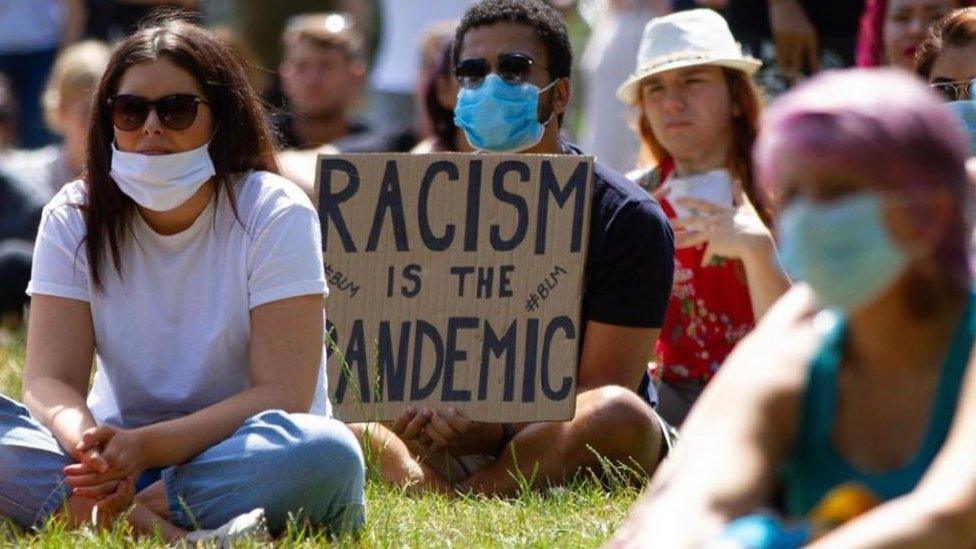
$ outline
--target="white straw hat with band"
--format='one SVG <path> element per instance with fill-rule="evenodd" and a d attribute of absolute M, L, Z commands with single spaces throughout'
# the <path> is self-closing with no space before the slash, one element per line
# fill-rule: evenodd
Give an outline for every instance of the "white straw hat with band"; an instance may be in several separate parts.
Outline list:
<path fill-rule="evenodd" d="M 725 19 L 716 12 L 706 9 L 694 9 L 652 19 L 645 27 L 637 56 L 636 71 L 617 89 L 617 97 L 626 104 L 637 104 L 640 81 L 649 76 L 669 70 L 699 65 L 717 65 L 743 71 L 751 75 L 763 64 L 757 59 L 743 55 L 741 47 L 735 40 Z"/>

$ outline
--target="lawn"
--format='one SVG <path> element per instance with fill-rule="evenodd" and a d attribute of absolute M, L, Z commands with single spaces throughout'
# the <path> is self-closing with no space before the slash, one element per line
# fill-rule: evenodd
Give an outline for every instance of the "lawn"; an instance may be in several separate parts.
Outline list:
<path fill-rule="evenodd" d="M 360 538 L 339 540 L 339 546 L 372 547 L 478 547 L 494 546 L 567 547 L 597 547 L 621 524 L 638 491 L 611 480 L 609 491 L 586 477 L 566 488 L 537 491 L 524 490 L 520 497 L 506 500 L 471 497 L 407 496 L 370 479 L 367 485 L 367 525 Z M 161 545 L 153 540 L 137 540 L 123 527 L 100 533 L 67 531 L 58 524 L 52 524 L 39 534 L 14 534 L 0 525 L 0 546 L 14 545 L 29 547 L 120 547 Z M 24 354 L 22 333 L 7 338 L 0 334 L 0 392 L 18 399 L 21 395 L 21 378 Z M 311 547 L 326 544 L 322 534 L 294 531 L 278 542 L 287 547 Z"/>

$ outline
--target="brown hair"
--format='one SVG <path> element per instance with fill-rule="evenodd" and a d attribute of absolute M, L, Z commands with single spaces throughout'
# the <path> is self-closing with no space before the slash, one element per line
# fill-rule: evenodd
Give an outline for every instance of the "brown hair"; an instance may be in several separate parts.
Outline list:
<path fill-rule="evenodd" d="M 739 115 L 734 117 L 732 126 L 733 136 L 731 149 L 728 155 L 727 167 L 733 177 L 739 181 L 747 197 L 765 224 L 770 227 L 772 223 L 772 215 L 755 188 L 752 155 L 752 147 L 758 134 L 763 106 L 763 94 L 749 75 L 742 71 L 725 67 L 721 67 L 729 91 L 731 102 L 739 107 Z M 643 95 L 638 91 L 638 104 L 639 110 L 637 128 L 641 141 L 638 162 L 643 167 L 650 167 L 658 165 L 671 157 L 655 137 L 643 110 Z"/>
<path fill-rule="evenodd" d="M 282 37 L 286 51 L 301 41 L 308 41 L 318 48 L 325 49 L 336 49 L 342 52 L 348 61 L 362 61 L 364 54 L 364 38 L 355 25 L 351 15 L 338 12 L 331 13 L 321 13 L 303 14 L 292 17 L 289 21 Z"/>
<path fill-rule="evenodd" d="M 119 81 L 129 67 L 165 57 L 195 77 L 210 105 L 214 120 L 214 134 L 209 146 L 209 153 L 215 168 L 216 193 L 227 192 L 236 213 L 232 190 L 237 174 L 256 169 L 278 173 L 278 167 L 274 155 L 274 141 L 258 97 L 248 82 L 240 60 L 230 48 L 205 29 L 171 15 L 162 15 L 122 40 L 114 51 L 96 92 L 88 137 L 86 169 L 83 176 L 87 193 L 86 203 L 81 206 L 86 224 L 87 257 L 95 288 L 100 288 L 102 263 L 109 251 L 113 267 L 121 273 L 120 249 L 136 209 L 135 202 L 121 191 L 110 175 L 114 131 L 107 100 L 116 93 Z"/>
<path fill-rule="evenodd" d="M 934 24 L 929 34 L 919 47 L 916 57 L 916 73 L 928 80 L 933 66 L 937 58 L 945 48 L 951 46 L 958 47 L 976 44 L 976 8 L 962 8 L 950 12 Z"/>

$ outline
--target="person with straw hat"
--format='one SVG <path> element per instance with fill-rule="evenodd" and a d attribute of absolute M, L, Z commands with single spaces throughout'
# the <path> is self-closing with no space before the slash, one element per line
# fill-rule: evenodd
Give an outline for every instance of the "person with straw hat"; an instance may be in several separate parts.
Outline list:
<path fill-rule="evenodd" d="M 668 421 L 679 426 L 697 398 L 734 346 L 754 327 L 756 321 L 790 285 L 778 263 L 767 211 L 757 207 L 750 154 L 757 133 L 762 105 L 761 94 L 749 76 L 760 67 L 760 62 L 743 54 L 722 17 L 712 10 L 698 9 L 656 18 L 647 24 L 638 53 L 636 70 L 617 90 L 618 99 L 636 108 L 642 168 L 630 176 L 658 198 L 674 226 L 676 238 L 675 279 L 667 315 L 656 349 L 656 360 L 651 373 L 661 381 L 650 386 L 652 402 L 656 387 L 659 413 Z"/>

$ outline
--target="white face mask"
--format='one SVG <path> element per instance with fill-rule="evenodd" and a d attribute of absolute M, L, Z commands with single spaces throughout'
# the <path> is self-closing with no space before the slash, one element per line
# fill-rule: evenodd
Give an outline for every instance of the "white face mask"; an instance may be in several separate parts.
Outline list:
<path fill-rule="evenodd" d="M 112 144 L 111 176 L 122 191 L 142 207 L 155 211 L 166 211 L 174 209 L 188 200 L 207 181 L 217 173 L 208 152 L 209 142 L 200 147 L 188 151 L 162 155 L 149 155 L 120 151 Z"/>
<path fill-rule="evenodd" d="M 723 168 L 682 178 L 674 175 L 667 183 L 667 192 L 666 197 L 678 218 L 684 218 L 692 215 L 691 211 L 679 204 L 678 199 L 684 197 L 694 198 L 706 201 L 721 207 L 733 208 L 733 197 L 732 193 L 733 183 L 729 172 Z"/>

